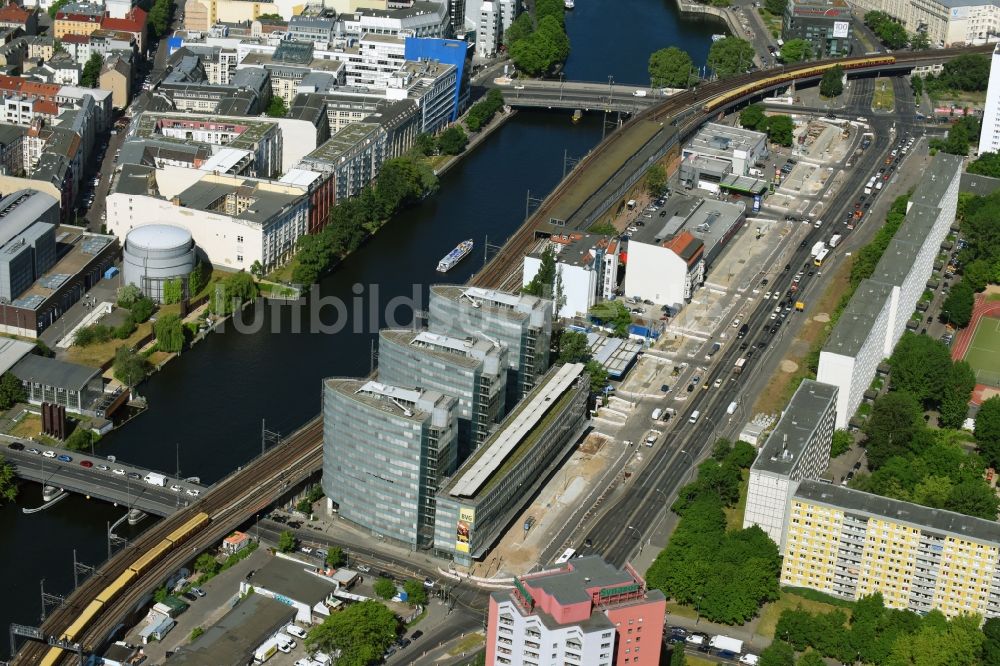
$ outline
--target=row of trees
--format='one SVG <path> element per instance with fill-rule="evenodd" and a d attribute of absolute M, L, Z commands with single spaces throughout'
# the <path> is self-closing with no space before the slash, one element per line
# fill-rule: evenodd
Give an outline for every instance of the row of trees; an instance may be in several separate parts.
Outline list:
<path fill-rule="evenodd" d="M 864 22 L 889 49 L 901 49 L 911 45 L 914 50 L 928 49 L 930 45 L 925 35 L 921 33 L 910 36 L 899 22 L 887 13 L 880 11 L 869 11 L 864 16 Z"/>
<path fill-rule="evenodd" d="M 887 213 L 884 225 L 880 227 L 873 239 L 856 253 L 853 260 L 849 277 L 851 294 L 863 280 L 870 278 L 892 239 L 905 219 L 909 194 L 896 197 Z"/>
<path fill-rule="evenodd" d="M 994 396 L 982 403 L 976 417 L 975 437 L 981 454 L 984 459 L 991 467 L 1000 468 L 1000 396 Z"/>
<path fill-rule="evenodd" d="M 342 201 L 331 211 L 329 223 L 319 233 L 300 236 L 292 280 L 298 283 L 309 284 L 316 282 L 321 275 L 344 256 L 358 248 L 365 238 L 376 230 L 398 210 L 418 201 L 436 188 L 437 178 L 425 163 L 408 156 L 385 161 L 375 185 L 364 188 L 359 195 Z"/>
<path fill-rule="evenodd" d="M 988 85 L 991 62 L 989 57 L 981 54 L 966 54 L 957 57 L 943 64 L 942 71 L 937 75 L 929 74 L 921 78 L 919 86 L 931 93 L 946 93 L 950 91 L 977 92 L 986 90 Z"/>
<path fill-rule="evenodd" d="M 789 115 L 775 115 L 769 116 L 765 114 L 763 105 L 758 103 L 747 106 L 740 112 L 740 124 L 745 128 L 767 133 L 769 140 L 782 146 L 792 146 L 793 138 L 794 123 Z"/>
<path fill-rule="evenodd" d="M 982 291 L 988 283 L 1000 283 L 1000 236 L 998 232 L 996 219 L 1000 219 L 1000 191 L 986 196 L 960 195 L 960 228 L 967 245 L 957 253 L 962 266 L 963 282 L 968 282 L 974 291 Z"/>
<path fill-rule="evenodd" d="M 780 556 L 776 545 L 758 526 L 727 532 L 724 508 L 738 503 L 743 470 L 752 464 L 757 451 L 750 445 L 740 441 L 733 445 L 721 439 L 713 448 L 713 457 L 699 465 L 696 480 L 680 489 L 678 498 L 671 509 L 682 516 L 666 548 L 660 553 L 647 572 L 649 586 L 662 590 L 666 596 L 684 605 L 695 606 L 698 613 L 709 620 L 726 624 L 740 624 L 754 617 L 763 603 L 777 598 L 779 591 Z"/>
<path fill-rule="evenodd" d="M 988 620 L 981 632 L 979 628 L 980 617 L 976 615 L 961 615 L 949 621 L 940 611 L 934 610 L 924 616 L 908 611 L 885 608 L 881 593 L 863 597 L 852 605 L 850 614 L 838 609 L 824 613 L 811 613 L 800 608 L 783 611 L 776 626 L 775 636 L 781 636 L 786 647 L 776 648 L 776 652 L 788 655 L 794 650 L 813 649 L 823 656 L 844 663 L 862 663 L 880 666 L 970 666 L 1000 663 L 991 660 L 1000 647 L 1000 627 L 995 619 Z M 788 656 L 765 664 L 762 653 L 761 666 L 791 666 L 793 662 Z"/>
<path fill-rule="evenodd" d="M 426 589 L 421 581 L 409 579 L 403 582 L 402 588 L 407 597 L 406 601 L 411 605 L 415 606 L 427 604 L 427 596 Z M 393 581 L 387 578 L 381 577 L 374 582 L 373 588 L 376 596 L 385 600 L 391 600 L 398 592 L 396 585 Z"/>
<path fill-rule="evenodd" d="M 927 410 L 937 410 L 940 414 L 940 426 L 947 428 L 960 428 L 967 414 L 970 395 L 975 386 L 975 373 L 966 361 L 952 361 L 950 350 L 944 343 L 929 336 L 906 332 L 899 341 L 888 361 L 891 368 L 891 386 L 893 390 L 909 393 Z"/>
<path fill-rule="evenodd" d="M 746 73 L 752 64 L 755 53 L 753 46 L 749 41 L 735 37 L 727 37 L 712 43 L 707 58 L 707 65 L 720 80 Z"/>
<path fill-rule="evenodd" d="M 495 114 L 503 108 L 504 104 L 503 95 L 499 89 L 493 88 L 487 94 L 485 98 L 475 104 L 471 107 L 466 115 L 465 122 L 470 131 L 477 132 L 491 121 Z"/>
<path fill-rule="evenodd" d="M 516 19 L 508 30 L 505 39 L 510 55 L 518 70 L 533 76 L 551 73 L 557 66 L 565 61 L 570 51 L 570 42 L 565 30 L 565 9 L 563 0 L 536 0 L 534 4 L 534 12 L 524 12 Z"/>
<path fill-rule="evenodd" d="M 25 402 L 27 399 L 27 394 L 21 381 L 9 371 L 0 376 L 0 410 L 5 410 L 20 402 Z"/>
<path fill-rule="evenodd" d="M 968 153 L 970 145 L 978 142 L 981 126 L 978 118 L 971 116 L 965 116 L 955 121 L 949 129 L 945 139 L 934 138 L 929 141 L 929 145 L 933 149 L 965 157 Z"/>

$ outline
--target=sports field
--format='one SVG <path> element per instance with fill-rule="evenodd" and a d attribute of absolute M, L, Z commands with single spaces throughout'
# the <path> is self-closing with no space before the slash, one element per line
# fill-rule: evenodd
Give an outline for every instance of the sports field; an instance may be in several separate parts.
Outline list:
<path fill-rule="evenodd" d="M 1000 388 L 1000 318 L 983 316 L 977 324 L 972 338 L 964 357 L 976 373 L 977 383 Z"/>

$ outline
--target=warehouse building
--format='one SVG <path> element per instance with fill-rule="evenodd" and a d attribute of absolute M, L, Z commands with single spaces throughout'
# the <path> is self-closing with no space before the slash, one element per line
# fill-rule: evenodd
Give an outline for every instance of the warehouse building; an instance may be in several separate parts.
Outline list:
<path fill-rule="evenodd" d="M 433 547 L 437 553 L 466 567 L 475 560 L 480 560 L 563 460 L 587 427 L 587 400 L 589 396 L 589 380 L 582 364 L 566 364 L 554 368 L 502 423 L 500 428 L 455 472 L 438 493 Z"/>
<path fill-rule="evenodd" d="M 424 331 L 384 329 L 380 331 L 378 368 L 380 381 L 393 385 L 435 390 L 458 399 L 457 415 L 458 423 L 458 460 L 462 461 L 484 441 L 502 417 L 506 391 L 508 349 L 484 338 L 458 338 Z"/>
<path fill-rule="evenodd" d="M 299 561 L 285 557 L 275 557 L 268 559 L 265 565 L 256 570 L 252 579 L 239 581 L 239 591 L 241 595 L 260 595 L 274 599 L 295 609 L 295 621 L 307 625 L 322 622 L 329 614 L 329 610 L 324 602 L 335 589 L 335 583 L 327 577 L 314 574 L 306 570 L 312 568 Z"/>
<path fill-rule="evenodd" d="M 67 411 L 80 414 L 91 412 L 94 405 L 103 394 L 103 382 L 100 369 L 67 362 L 34 354 L 28 354 L 11 367 L 10 372 L 22 382 L 30 404 L 39 405 L 47 403 L 63 406 Z"/>
<path fill-rule="evenodd" d="M 54 265 L 57 259 L 55 231 L 60 215 L 58 200 L 47 194 L 30 190 L 20 190 L 0 199 L 0 301 L 10 303 L 30 288 L 33 283 Z"/>
<path fill-rule="evenodd" d="M 429 312 L 429 331 L 459 337 L 474 336 L 496 341 L 508 348 L 507 411 L 535 387 L 538 379 L 549 369 L 549 348 L 551 343 L 553 306 L 550 300 L 522 294 L 511 294 L 497 290 L 449 285 L 432 285 L 430 289 Z"/>
<path fill-rule="evenodd" d="M 370 530 L 373 535 L 415 547 L 429 546 L 433 539 L 436 494 L 443 479 L 455 469 L 457 450 L 456 399 L 437 391 L 398 387 L 375 381 L 335 378 L 324 381 L 323 427 L 324 431 L 322 487 L 329 501 L 338 503 L 340 517 Z"/>
<path fill-rule="evenodd" d="M 963 614 L 978 614 L 987 618 L 1000 616 L 1000 526 L 997 522 L 931 508 L 808 479 L 800 483 L 789 504 L 786 516 L 787 525 L 780 584 L 810 588 L 851 601 L 880 592 L 887 607 L 915 612 L 922 615 L 936 608 L 950 618 Z"/>
<path fill-rule="evenodd" d="M 837 390 L 834 386 L 805 379 L 795 392 L 789 404 L 751 467 L 743 527 L 758 526 L 780 547 L 784 542 L 785 517 L 789 500 L 802 479 L 818 479 L 828 465 L 835 422 Z"/>

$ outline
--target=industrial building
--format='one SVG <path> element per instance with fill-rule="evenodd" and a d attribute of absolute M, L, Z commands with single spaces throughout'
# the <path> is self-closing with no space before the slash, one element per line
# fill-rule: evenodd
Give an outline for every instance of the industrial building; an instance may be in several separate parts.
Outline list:
<path fill-rule="evenodd" d="M 53 266 L 57 259 L 55 232 L 60 216 L 59 201 L 47 194 L 30 190 L 20 190 L 0 199 L 0 302 L 11 303 L 29 289 L 33 283 Z"/>
<path fill-rule="evenodd" d="M 817 380 L 839 387 L 836 427 L 844 428 L 853 416 L 882 359 L 889 356 L 902 335 L 931 274 L 936 256 L 955 218 L 962 162 L 960 157 L 939 153 L 934 158 L 911 197 L 907 215 L 869 280 L 862 281 L 837 323 L 820 354 Z"/>
<path fill-rule="evenodd" d="M 633 233 L 628 243 L 624 291 L 625 296 L 643 299 L 678 310 L 691 299 L 694 292 L 703 282 L 708 268 L 743 224 L 746 212 L 744 203 L 732 203 L 675 193 L 670 197 L 664 210 L 666 216 L 650 219 Z"/>
<path fill-rule="evenodd" d="M 181 294 L 187 280 L 197 263 L 197 251 L 190 232 L 182 227 L 162 224 L 149 224 L 132 229 L 126 236 L 123 251 L 123 263 L 124 283 L 138 286 L 143 294 L 157 302 L 162 302 L 164 286 L 171 281 L 177 282 Z"/>
<path fill-rule="evenodd" d="M 103 382 L 100 369 L 67 362 L 34 354 L 27 354 L 10 368 L 10 372 L 21 381 L 26 391 L 28 402 L 35 405 L 47 403 L 63 406 L 67 411 L 79 414 L 91 412 L 94 405 L 103 394 Z"/>
<path fill-rule="evenodd" d="M 629 563 L 619 570 L 597 556 L 591 555 L 570 560 L 557 569 L 550 569 L 514 578 L 514 589 L 490 593 L 486 645 L 486 665 L 543 663 L 548 664 L 578 664 L 590 666 L 657 666 L 660 662 L 667 602 L 661 591 L 648 588 L 645 581 Z"/>
<path fill-rule="evenodd" d="M 434 533 L 434 548 L 438 554 L 466 566 L 482 558 L 503 532 L 508 524 L 527 504 L 576 443 L 587 426 L 587 400 L 589 396 L 589 380 L 582 364 L 565 364 L 554 368 L 502 423 L 500 428 L 455 472 L 438 493 Z"/>
<path fill-rule="evenodd" d="M 978 614 L 987 618 L 1000 616 L 1000 527 L 999 523 L 883 497 L 822 482 L 803 480 L 788 504 L 786 536 L 780 584 L 814 589 L 852 601 L 880 592 L 887 608 L 911 610 L 922 615 L 935 608 L 951 618 L 961 614 Z"/>
<path fill-rule="evenodd" d="M 557 314 L 558 317 L 585 316 L 596 302 L 613 298 L 618 286 L 619 252 L 619 239 L 583 232 L 573 232 L 566 234 L 558 234 L 540 241 L 536 249 L 524 257 L 523 264 L 523 284 L 528 285 L 541 268 L 543 255 L 547 251 L 551 251 L 555 257 L 557 274 L 559 278 L 561 308 Z M 545 295 L 554 299 L 556 295 Z"/>
<path fill-rule="evenodd" d="M 265 565 L 256 570 L 252 579 L 239 581 L 239 591 L 241 595 L 255 594 L 274 599 L 295 609 L 295 621 L 307 625 L 321 622 L 331 613 L 324 602 L 336 588 L 336 583 L 328 577 L 313 573 L 314 568 L 294 559 L 278 556 L 269 559 Z"/>
<path fill-rule="evenodd" d="M 784 542 L 783 533 L 787 526 L 785 520 L 788 503 L 801 480 L 819 478 L 828 465 L 834 428 L 837 387 L 805 379 L 796 391 L 776 426 L 767 439 L 751 468 L 743 524 L 744 528 L 757 524 L 780 547 Z"/>
<path fill-rule="evenodd" d="M 701 188 L 718 194 L 726 176 L 747 177 L 758 162 L 763 162 L 768 156 L 766 133 L 714 123 L 706 123 L 682 149 L 680 172 L 680 180 L 689 188 Z"/>
<path fill-rule="evenodd" d="M 497 290 L 449 285 L 432 285 L 430 289 L 429 310 L 429 331 L 459 337 L 484 337 L 506 346 L 508 350 L 507 410 L 511 409 L 515 403 L 534 388 L 538 379 L 548 370 L 552 327 L 552 302 L 546 299 L 520 294 L 511 294 Z"/>
<path fill-rule="evenodd" d="M 783 18 L 782 36 L 785 41 L 792 39 L 804 39 L 811 45 L 811 58 L 820 59 L 849 56 L 851 52 L 852 16 L 851 8 L 845 0 L 789 0 L 786 5 Z"/>
<path fill-rule="evenodd" d="M 436 390 L 458 399 L 457 415 L 458 423 L 458 462 L 462 461 L 484 441 L 505 413 L 508 349 L 482 337 L 458 338 L 426 331 L 382 329 L 379 336 L 378 367 L 380 381 L 393 385 Z"/>
<path fill-rule="evenodd" d="M 328 500 L 338 504 L 340 517 L 368 529 L 379 538 L 387 538 L 416 548 L 430 545 L 433 538 L 436 494 L 443 479 L 455 469 L 457 450 L 457 400 L 438 391 L 398 387 L 375 381 L 333 378 L 325 380 L 323 395 L 323 426 L 324 430 L 322 486 Z"/>

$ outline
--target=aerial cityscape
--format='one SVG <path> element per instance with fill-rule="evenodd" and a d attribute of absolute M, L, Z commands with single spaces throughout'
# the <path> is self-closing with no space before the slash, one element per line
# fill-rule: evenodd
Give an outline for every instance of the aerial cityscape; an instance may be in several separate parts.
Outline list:
<path fill-rule="evenodd" d="M 0 666 L 367 666 L 376 664 L 442 666 L 1000 666 L 1000 3 L 995 0 L 334 0 L 10 0 L 0 11 L 0 565 L 7 574 Z"/>

